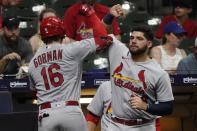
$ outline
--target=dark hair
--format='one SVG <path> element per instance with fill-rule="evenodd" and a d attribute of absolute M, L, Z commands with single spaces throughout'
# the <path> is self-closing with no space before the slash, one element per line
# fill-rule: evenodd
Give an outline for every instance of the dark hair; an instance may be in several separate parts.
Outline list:
<path fill-rule="evenodd" d="M 42 10 L 39 16 L 39 19 L 41 22 L 45 13 L 55 13 L 53 14 L 57 15 L 57 13 L 54 9 L 50 8 L 45 8 L 47 9 Z"/>
<path fill-rule="evenodd" d="M 51 36 L 53 37 L 42 38 L 42 40 L 46 45 L 55 41 L 57 41 L 61 40 L 61 41 L 65 38 L 61 36 Z"/>
<path fill-rule="evenodd" d="M 144 33 L 145 38 L 151 41 L 153 41 L 154 37 L 154 36 L 153 32 L 151 28 L 145 25 L 139 25 L 141 26 L 136 26 L 131 29 L 131 32 L 138 31 Z"/>
<path fill-rule="evenodd" d="M 192 4 L 191 0 L 190 1 L 186 0 L 176 0 L 172 1 L 172 3 L 174 8 L 179 6 L 180 7 L 188 8 L 192 8 Z"/>

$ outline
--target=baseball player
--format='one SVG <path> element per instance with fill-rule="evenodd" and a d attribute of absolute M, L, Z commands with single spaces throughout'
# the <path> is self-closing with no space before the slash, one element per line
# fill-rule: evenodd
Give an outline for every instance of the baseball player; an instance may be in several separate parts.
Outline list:
<path fill-rule="evenodd" d="M 109 49 L 110 72 L 112 87 L 112 116 L 111 118 L 113 122 L 108 126 L 107 131 L 117 131 L 121 130 L 140 131 L 145 131 L 143 130 L 151 131 L 156 131 L 155 121 L 158 116 L 168 115 L 172 112 L 173 108 L 173 102 L 174 98 L 172 92 L 169 76 L 160 66 L 155 60 L 151 59 L 148 55 L 149 49 L 151 48 L 153 39 L 153 33 L 149 27 L 145 26 L 139 26 L 133 28 L 131 33 L 130 42 L 128 48 L 113 36 L 113 43 Z M 111 23 L 112 19 L 107 16 L 102 21 L 106 23 Z"/>
<path fill-rule="evenodd" d="M 98 123 L 101 116 L 101 131 L 106 131 L 107 128 L 110 122 L 111 112 L 111 82 L 109 81 L 102 83 L 99 87 L 93 99 L 90 104 L 89 104 L 87 108 L 89 112 L 88 113 L 86 116 L 87 124 L 88 122 L 88 131 L 95 131 L 96 126 Z"/>
<path fill-rule="evenodd" d="M 110 124 L 107 130 L 110 131 L 128 130 L 133 131 L 145 131 L 143 130 L 152 131 L 156 131 L 155 121 L 157 116 L 161 116 L 171 114 L 173 107 L 173 100 L 174 100 L 170 81 L 169 76 L 160 66 L 155 60 L 151 59 L 148 55 L 149 48 L 152 46 L 153 34 L 151 30 L 146 26 L 140 26 L 132 29 L 129 46 L 128 48 L 114 37 L 113 44 L 110 46 L 109 53 L 110 68 L 112 87 L 112 104 L 113 114 L 112 118 L 113 123 Z"/>
<path fill-rule="evenodd" d="M 83 114 L 78 102 L 80 97 L 81 80 L 81 76 L 82 72 L 81 65 L 84 58 L 88 55 L 106 46 L 111 40 L 102 24 L 97 17 L 91 7 L 82 4 L 79 14 L 88 16 L 86 20 L 94 25 L 94 37 L 86 40 L 75 42 L 71 44 L 61 44 L 65 34 L 65 30 L 63 27 L 63 22 L 57 17 L 48 17 L 42 20 L 40 27 L 40 31 L 42 39 L 46 45 L 45 45 L 38 50 L 33 58 L 30 63 L 29 67 L 30 79 L 32 87 L 35 87 L 37 91 L 37 98 L 39 107 L 38 128 L 39 131 L 58 131 L 62 130 L 71 131 L 87 131 L 87 126 Z"/>
<path fill-rule="evenodd" d="M 86 116 L 86 118 L 88 126 L 88 131 L 95 131 L 97 125 L 101 117 L 101 131 L 106 131 L 108 127 L 108 125 L 112 122 L 111 119 L 112 112 L 111 103 L 111 82 L 109 81 L 105 81 L 107 82 L 102 83 L 99 87 L 94 97 L 91 102 L 88 106 L 87 108 L 89 112 L 88 113 Z M 156 119 L 156 131 L 160 131 L 160 123 L 159 119 L 160 118 Z"/>

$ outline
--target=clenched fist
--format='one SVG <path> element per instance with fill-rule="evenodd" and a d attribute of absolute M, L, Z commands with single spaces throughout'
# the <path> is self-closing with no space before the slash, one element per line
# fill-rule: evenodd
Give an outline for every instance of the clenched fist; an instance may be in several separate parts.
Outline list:
<path fill-rule="evenodd" d="M 125 17 L 126 15 L 126 13 L 120 4 L 119 4 L 112 6 L 110 9 L 110 13 L 116 17 L 121 17 L 119 16 Z"/>

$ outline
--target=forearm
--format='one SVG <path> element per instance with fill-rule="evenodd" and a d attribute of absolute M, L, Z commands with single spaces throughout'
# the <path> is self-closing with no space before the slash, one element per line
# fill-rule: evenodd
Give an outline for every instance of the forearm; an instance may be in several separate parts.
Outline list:
<path fill-rule="evenodd" d="M 2 74 L 5 70 L 7 66 L 8 62 L 8 60 L 4 59 L 4 56 L 0 61 L 0 66 L 1 64 L 0 69 L 0 74 Z"/>
<path fill-rule="evenodd" d="M 95 41 L 96 47 L 97 45 L 97 50 L 105 48 L 105 47 L 111 43 L 112 43 L 112 38 L 108 36 L 107 32 L 104 26 L 100 20 L 96 15 L 94 10 L 92 6 L 85 4 L 80 7 L 79 12 L 81 15 L 86 16 L 86 20 L 87 26 L 88 24 L 91 28 L 92 26 L 93 32 L 93 36 Z"/>
<path fill-rule="evenodd" d="M 151 114 L 154 115 L 162 116 L 171 114 L 173 110 L 173 101 L 169 101 L 167 102 L 161 102 L 157 104 L 151 104 L 149 103 L 147 107 L 146 111 Z"/>
<path fill-rule="evenodd" d="M 108 36 L 107 32 L 101 21 L 99 19 L 95 14 L 91 14 L 93 15 L 89 16 L 88 21 L 90 24 L 91 22 L 90 26 L 92 23 L 93 32 L 93 36 L 95 40 L 95 42 L 97 46 L 97 50 L 103 49 L 109 45 L 110 45 L 113 40 L 112 37 Z"/>
<path fill-rule="evenodd" d="M 93 14 L 88 17 L 87 20 L 89 24 L 89 26 L 90 24 L 93 30 L 93 35 L 94 37 L 107 36 L 108 35 L 104 25 L 103 24 L 100 20 L 96 15 L 94 12 Z"/>

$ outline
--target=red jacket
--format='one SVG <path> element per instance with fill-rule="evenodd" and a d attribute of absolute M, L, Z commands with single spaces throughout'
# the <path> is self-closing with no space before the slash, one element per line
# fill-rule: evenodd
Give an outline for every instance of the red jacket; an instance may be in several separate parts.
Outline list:
<path fill-rule="evenodd" d="M 89 22 L 86 22 L 86 17 L 84 16 L 79 15 L 78 10 L 79 12 L 79 8 L 81 5 L 81 3 L 79 2 L 73 5 L 65 11 L 64 20 L 64 24 L 66 31 L 66 35 L 71 38 L 76 40 L 80 40 L 88 38 L 92 38 L 93 34 L 92 36 L 93 31 L 91 27 L 92 26 L 87 23 Z M 97 16 L 100 20 L 108 13 L 109 13 L 109 8 L 105 6 L 98 3 L 97 2 L 94 6 L 94 9 Z M 114 35 L 119 35 L 120 31 L 119 25 L 117 20 L 115 18 L 112 24 L 113 30 Z"/>

